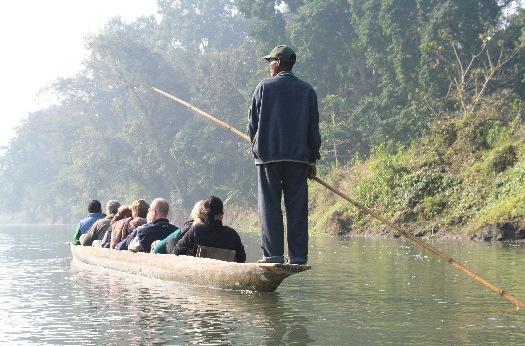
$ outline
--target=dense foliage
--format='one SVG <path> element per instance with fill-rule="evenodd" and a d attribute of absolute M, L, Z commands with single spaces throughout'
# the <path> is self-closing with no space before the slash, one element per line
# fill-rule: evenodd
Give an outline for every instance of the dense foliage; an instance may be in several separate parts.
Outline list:
<path fill-rule="evenodd" d="M 345 190 L 355 198 L 401 224 L 408 230 L 423 234 L 433 234 L 444 230 L 471 236 L 484 226 L 525 217 L 525 126 L 523 122 L 525 111 L 521 104 L 513 105 L 508 99 L 514 99 L 515 95 L 497 94 L 483 101 L 478 111 L 462 118 L 453 118 L 435 122 L 428 134 L 415 141 L 410 147 L 390 146 L 379 146 L 367 160 L 333 170 L 327 178 L 335 185 Z M 312 217 L 313 228 L 335 234 L 351 230 L 357 232 L 382 231 L 384 227 L 356 208 L 340 201 L 335 196 L 315 185 L 312 195 Z M 323 208 L 327 204 L 331 208 Z"/>
<path fill-rule="evenodd" d="M 153 85 L 184 99 L 241 129 L 245 129 L 247 109 L 255 85 L 268 75 L 267 64 L 259 58 L 280 42 L 289 44 L 299 53 L 295 73 L 312 84 L 319 94 L 323 140 L 321 174 L 343 176 L 341 182 L 358 178 L 344 172 L 366 166 L 369 171 L 353 191 L 368 204 L 395 211 L 423 208 L 420 214 L 430 219 L 447 209 L 451 217 L 468 217 L 447 207 L 457 205 L 444 194 L 469 193 L 454 188 L 475 171 L 462 172 L 463 179 L 448 171 L 455 167 L 424 162 L 446 160 L 455 144 L 470 138 L 493 143 L 481 150 L 494 150 L 491 163 L 475 161 L 482 156 L 471 156 L 478 165 L 494 165 L 498 181 L 515 181 L 505 176 L 507 161 L 520 158 L 521 148 L 517 143 L 494 144 L 495 128 L 485 128 L 487 121 L 502 131 L 512 125 L 515 132 L 524 118 L 503 110 L 516 108 L 525 92 L 522 79 L 525 62 L 522 48 L 525 20 L 515 1 L 489 0 L 365 0 L 361 1 L 323 0 L 252 1 L 242 0 L 158 0 L 158 15 L 125 24 L 117 17 L 85 41 L 90 54 L 77 76 L 58 80 L 51 86 L 60 99 L 60 103 L 29 115 L 0 159 L 0 214 L 19 214 L 24 221 L 70 222 L 84 212 L 86 200 L 116 198 L 124 201 L 164 196 L 183 211 L 210 192 L 223 197 L 230 206 L 249 209 L 255 206 L 255 174 L 248 146 L 234 137 L 151 90 Z M 432 148 L 436 156 L 419 152 L 422 138 L 435 138 Z M 347 213 L 337 202 L 322 207 L 322 213 Z M 496 190 L 485 191 L 491 204 L 505 203 Z M 489 208 L 484 213 L 488 219 L 494 214 Z M 496 99 L 505 104 L 493 108 Z M 442 130 L 442 137 L 432 135 Z"/>

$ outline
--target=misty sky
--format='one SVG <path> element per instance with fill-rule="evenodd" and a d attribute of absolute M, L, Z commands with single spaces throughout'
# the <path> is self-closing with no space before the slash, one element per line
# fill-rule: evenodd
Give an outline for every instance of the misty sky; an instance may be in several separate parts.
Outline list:
<path fill-rule="evenodd" d="M 142 0 L 138 1 L 114 0 L 12 0 L 0 2 L 0 41 L 2 45 L 2 52 L 0 56 L 0 90 L 1 94 L 0 131 L 0 147 L 6 145 L 14 134 L 13 128 L 31 111 L 41 108 L 51 101 L 49 97 L 39 91 L 58 77 L 65 77 L 73 75 L 80 69 L 82 60 L 88 54 L 84 48 L 84 37 L 90 33 L 98 32 L 111 17 L 120 16 L 128 22 L 139 16 L 155 14 L 157 0 Z"/>

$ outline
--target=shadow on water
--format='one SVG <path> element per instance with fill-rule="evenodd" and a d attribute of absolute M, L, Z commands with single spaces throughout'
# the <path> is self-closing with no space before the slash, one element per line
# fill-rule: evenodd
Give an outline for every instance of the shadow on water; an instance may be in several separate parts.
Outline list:
<path fill-rule="evenodd" d="M 286 344 L 308 344 L 315 341 L 308 335 L 306 327 L 307 319 L 300 316 L 305 312 L 298 311 L 284 300 L 279 292 L 269 293 L 238 292 L 189 286 L 102 269 L 81 263 L 73 260 L 71 267 L 71 288 L 75 295 L 74 300 L 77 307 L 76 313 L 86 323 L 85 328 L 95 340 L 103 336 L 111 343 L 124 339 L 136 342 L 210 344 L 228 344 L 232 343 L 265 345 Z"/>

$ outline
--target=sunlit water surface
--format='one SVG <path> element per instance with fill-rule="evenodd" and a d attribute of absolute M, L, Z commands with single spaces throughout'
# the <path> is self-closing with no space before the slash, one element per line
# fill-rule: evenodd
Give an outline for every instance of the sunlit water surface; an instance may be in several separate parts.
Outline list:
<path fill-rule="evenodd" d="M 31 226 L 0 226 L 0 342 L 19 344 L 192 344 L 212 345 L 233 344 L 268 345 L 290 344 L 335 345 L 404 344 L 432 345 L 455 344 L 482 344 L 525 345 L 525 311 L 516 311 L 513 305 L 443 262 L 402 239 L 388 240 L 312 238 L 310 251 L 312 270 L 286 279 L 275 293 L 245 293 L 192 287 L 96 268 L 73 261 L 66 243 L 72 234 L 71 227 Z M 520 298 L 525 299 L 525 249 L 521 244 L 494 245 L 468 242 L 436 242 L 435 245 L 479 274 Z M 256 260 L 259 256 L 258 235 L 242 234 L 250 261 Z"/>

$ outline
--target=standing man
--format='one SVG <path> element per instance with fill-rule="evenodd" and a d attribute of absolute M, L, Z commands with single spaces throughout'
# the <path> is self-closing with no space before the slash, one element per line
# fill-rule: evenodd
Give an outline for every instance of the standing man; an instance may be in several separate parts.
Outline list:
<path fill-rule="evenodd" d="M 283 194 L 287 221 L 287 235 L 289 264 L 307 264 L 308 244 L 308 196 L 307 177 L 315 177 L 316 173 L 315 163 L 320 157 L 319 151 L 321 143 L 319 128 L 319 117 L 316 93 L 310 85 L 296 77 L 291 71 L 296 60 L 296 53 L 287 45 L 279 45 L 263 58 L 268 61 L 271 77 L 260 82 L 255 90 L 250 109 L 248 129 L 258 174 L 258 203 L 259 215 L 262 231 L 262 243 L 263 257 L 259 262 L 284 263 L 284 230 L 281 206 L 281 198 Z"/>

